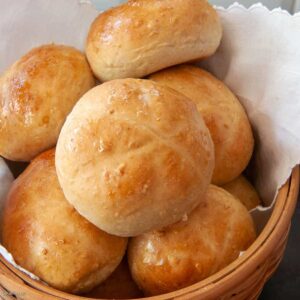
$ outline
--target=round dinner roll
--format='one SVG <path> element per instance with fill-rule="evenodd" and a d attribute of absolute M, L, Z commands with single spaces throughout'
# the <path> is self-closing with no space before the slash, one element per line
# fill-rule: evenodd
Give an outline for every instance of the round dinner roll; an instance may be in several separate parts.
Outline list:
<path fill-rule="evenodd" d="M 94 80 L 92 72 L 83 54 L 74 48 L 65 46 L 50 44 L 33 49 L 15 63 L 0 78 L 0 155 L 8 159 L 16 161 L 29 161 L 45 150 L 51 148 L 56 144 L 59 133 L 66 117 L 76 102 L 83 94 L 94 86 Z"/>
<path fill-rule="evenodd" d="M 130 0 L 123 4 L 100 14 L 91 25 L 86 44 L 86 54 L 95 75 L 102 81 L 124 78 L 141 78 L 149 74 L 167 67 L 186 62 L 198 60 L 212 55 L 219 46 L 222 35 L 222 27 L 217 13 L 209 3 L 205 0 Z"/>
<path fill-rule="evenodd" d="M 195 66 L 189 65 L 183 65 L 170 68 L 157 73 L 150 76 L 150 79 L 164 85 L 174 89 L 193 100 L 197 107 L 210 131 L 215 147 L 215 167 L 212 180 L 212 183 L 219 185 L 232 181 L 241 174 L 248 164 L 253 152 L 254 142 L 251 126 L 244 109 L 236 97 L 224 84 L 209 73 Z"/>
<path fill-rule="evenodd" d="M 120 264 L 111 276 L 104 282 L 89 293 L 83 296 L 88 298 L 105 299 L 129 299 L 142 298 L 143 294 L 134 281 L 131 276 L 127 260 L 125 257 Z"/>
<path fill-rule="evenodd" d="M 217 272 L 239 257 L 240 252 L 245 250 L 252 244 L 256 237 L 254 224 L 250 215 L 244 206 L 228 192 L 216 186 L 210 185 L 206 197 L 191 214 L 181 221 L 159 231 L 153 231 L 132 239 L 129 244 L 128 255 L 130 270 L 135 281 L 146 295 L 157 295 L 174 291 L 188 286 L 198 282 Z"/>
<path fill-rule="evenodd" d="M 118 266 L 126 250 L 127 239 L 110 235 L 100 230 L 78 214 L 74 208 L 67 202 L 59 185 L 56 174 L 55 167 L 54 150 L 50 150 L 37 157 L 14 183 L 5 204 L 2 237 L 3 245 L 13 256 L 17 264 L 36 275 L 51 286 L 65 292 L 76 293 L 87 292 L 108 278 Z"/>
<path fill-rule="evenodd" d="M 121 79 L 108 82 L 96 87 L 84 95 L 75 106 L 65 123 L 60 134 L 56 150 L 56 166 L 60 183 L 67 199 L 88 220 L 106 232 L 120 236 L 135 236 L 153 229 L 158 229 L 180 220 L 184 214 L 188 213 L 198 205 L 206 191 L 210 182 L 214 165 L 214 154 L 213 145 L 209 132 L 195 106 L 190 100 L 173 90 L 148 80 L 134 79 Z"/>
<path fill-rule="evenodd" d="M 222 186 L 222 188 L 226 190 L 240 200 L 243 205 L 249 210 L 251 210 L 256 207 L 262 204 L 259 196 L 257 192 L 253 186 L 243 175 L 240 176 L 234 180 Z"/>

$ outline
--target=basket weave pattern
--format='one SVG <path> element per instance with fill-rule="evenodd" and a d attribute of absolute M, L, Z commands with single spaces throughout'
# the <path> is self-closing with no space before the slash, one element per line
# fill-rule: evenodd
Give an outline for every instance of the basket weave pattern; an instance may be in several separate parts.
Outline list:
<path fill-rule="evenodd" d="M 295 209 L 299 188 L 299 167 L 296 167 L 287 183 L 281 189 L 277 196 L 277 201 L 270 219 L 264 229 L 255 242 L 241 257 L 225 268 L 216 274 L 201 282 L 185 289 L 168 294 L 146 299 L 159 300 L 177 299 L 184 300 L 225 300 L 229 299 L 244 300 L 253 300 L 258 298 L 266 282 L 271 276 L 277 268 L 284 254 L 289 232 L 292 216 Z M 22 300 L 81 300 L 88 299 L 60 292 L 32 279 L 8 263 L 4 258 L 0 256 L 0 299 L 7 300 L 17 299 Z"/>

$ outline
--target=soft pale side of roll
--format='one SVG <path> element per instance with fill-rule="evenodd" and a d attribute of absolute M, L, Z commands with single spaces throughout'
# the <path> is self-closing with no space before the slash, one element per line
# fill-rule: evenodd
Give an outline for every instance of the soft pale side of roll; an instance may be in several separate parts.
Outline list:
<path fill-rule="evenodd" d="M 218 15 L 211 5 L 205 0 L 131 0 L 122 5 L 111 9 L 99 15 L 91 26 L 86 43 L 86 54 L 95 75 L 102 81 L 123 78 L 141 78 L 149 74 L 167 67 L 186 62 L 198 60 L 212 55 L 219 46 L 222 35 L 222 28 Z"/>

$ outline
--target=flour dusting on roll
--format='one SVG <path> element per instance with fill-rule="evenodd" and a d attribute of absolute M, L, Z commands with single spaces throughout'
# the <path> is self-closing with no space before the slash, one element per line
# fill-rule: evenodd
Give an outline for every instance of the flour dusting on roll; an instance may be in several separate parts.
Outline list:
<path fill-rule="evenodd" d="M 217 13 L 209 3 L 205 0 L 131 0 L 126 3 L 100 14 L 91 26 L 86 45 L 86 53 L 90 64 L 96 76 L 102 81 L 123 78 L 141 78 L 149 74 L 167 67 L 186 62 L 198 60 L 212 55 L 220 44 L 222 33 L 221 24 Z"/>
<path fill-rule="evenodd" d="M 94 88 L 84 95 L 75 106 L 65 123 L 60 134 L 56 150 L 56 166 L 60 183 L 67 199 L 83 216 L 101 229 L 109 233 L 121 236 L 135 236 L 150 230 L 160 228 L 178 221 L 198 205 L 206 191 L 210 182 L 214 165 L 214 148 L 209 132 L 195 106 L 190 100 L 173 90 L 148 80 L 134 79 L 123 79 L 108 82 Z"/>

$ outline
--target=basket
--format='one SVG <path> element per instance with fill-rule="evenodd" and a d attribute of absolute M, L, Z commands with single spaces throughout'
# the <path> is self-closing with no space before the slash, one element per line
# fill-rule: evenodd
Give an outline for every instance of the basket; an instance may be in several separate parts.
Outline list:
<path fill-rule="evenodd" d="M 280 190 L 277 196 L 277 200 L 272 214 L 267 224 L 262 232 L 252 246 L 239 258 L 222 270 L 205 280 L 184 289 L 168 294 L 144 299 L 158 300 L 179 299 L 199 299 L 212 300 L 219 299 L 223 300 L 227 299 L 248 300 L 257 299 L 261 292 L 265 283 L 271 276 L 277 268 L 284 254 L 290 227 L 291 219 L 296 206 L 299 187 L 299 165 L 293 171 L 290 177 L 286 183 Z M 20 300 L 69 300 L 90 299 L 64 293 L 56 290 L 36 281 L 17 269 L 0 256 L 0 299 L 7 300 L 17 299 Z"/>

